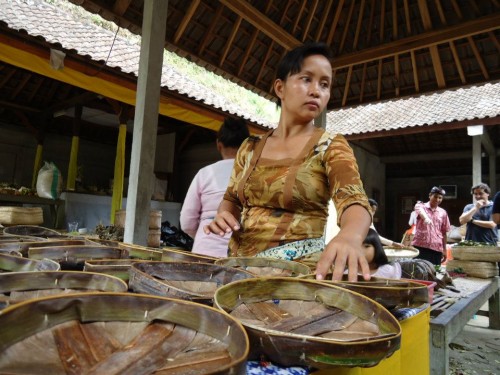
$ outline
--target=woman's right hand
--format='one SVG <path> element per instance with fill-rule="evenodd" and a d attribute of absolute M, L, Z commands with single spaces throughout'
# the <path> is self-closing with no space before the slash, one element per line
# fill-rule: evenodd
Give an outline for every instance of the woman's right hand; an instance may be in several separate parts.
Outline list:
<path fill-rule="evenodd" d="M 204 226 L 204 231 L 207 235 L 211 233 L 217 234 L 222 237 L 227 233 L 239 230 L 240 226 L 238 220 L 228 211 L 222 211 L 217 213 L 215 217 L 209 225 Z"/>

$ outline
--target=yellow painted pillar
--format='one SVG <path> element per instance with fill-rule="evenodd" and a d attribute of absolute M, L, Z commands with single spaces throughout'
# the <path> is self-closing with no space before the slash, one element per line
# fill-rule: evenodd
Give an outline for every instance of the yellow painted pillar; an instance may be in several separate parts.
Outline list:
<path fill-rule="evenodd" d="M 113 188 L 110 223 L 114 224 L 116 211 L 122 209 L 123 187 L 124 178 L 125 162 L 125 152 L 126 130 L 127 132 L 126 124 L 120 124 L 117 145 L 115 162 L 114 173 Z"/>
<path fill-rule="evenodd" d="M 67 186 L 67 190 L 74 191 L 75 189 L 75 185 L 77 173 L 77 161 L 79 145 L 79 136 L 72 136 L 72 143 L 69 164 L 68 169 Z"/>
<path fill-rule="evenodd" d="M 43 148 L 43 144 L 38 144 L 37 147 L 35 159 L 34 164 L 32 182 L 32 186 L 31 184 L 32 189 L 35 189 L 36 187 L 38 173 L 41 167 L 42 162 Z"/>

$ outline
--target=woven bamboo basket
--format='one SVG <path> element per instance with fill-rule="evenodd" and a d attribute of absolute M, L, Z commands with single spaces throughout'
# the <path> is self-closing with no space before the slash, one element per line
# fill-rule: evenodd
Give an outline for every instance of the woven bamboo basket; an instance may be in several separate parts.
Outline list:
<path fill-rule="evenodd" d="M 11 250 L 5 249 L 0 248 L 0 254 L 4 254 L 11 255 L 15 256 L 22 257 L 22 254 L 19 252 L 15 250 Z"/>
<path fill-rule="evenodd" d="M 0 224 L 7 225 L 17 225 L 21 224 L 34 225 L 43 224 L 44 221 L 43 216 L 43 212 L 41 207 L 10 207 L 4 206 L 0 208 Z"/>
<path fill-rule="evenodd" d="M 349 282 L 346 277 L 340 281 L 331 281 L 331 274 L 325 277 L 321 282 L 342 287 L 359 293 L 379 303 L 386 308 L 390 310 L 404 308 L 414 308 L 419 307 L 429 302 L 429 294 L 426 286 L 416 282 L 372 277 L 368 282 L 360 276 L 356 282 Z M 315 275 L 307 275 L 300 278 L 315 280 Z"/>
<path fill-rule="evenodd" d="M 297 262 L 273 258 L 257 257 L 230 257 L 228 258 L 222 258 L 215 261 L 215 264 L 230 267 L 242 269 L 256 276 L 271 276 L 296 277 L 311 274 L 311 269 L 307 265 Z"/>
<path fill-rule="evenodd" d="M 163 247 L 162 250 L 162 255 L 161 260 L 168 262 L 193 262 L 210 263 L 214 263 L 218 258 L 205 255 L 197 254 L 192 253 L 184 250 L 171 248 L 172 247 Z"/>
<path fill-rule="evenodd" d="M 242 322 L 249 335 L 251 346 L 250 358 L 255 359 L 265 358 L 284 366 L 309 366 L 315 368 L 328 368 L 341 366 L 354 367 L 373 367 L 383 359 L 393 354 L 400 346 L 401 328 L 395 317 L 381 305 L 366 297 L 346 289 L 314 281 L 295 278 L 253 278 L 246 280 L 236 281 L 217 289 L 214 298 L 214 304 Z"/>
<path fill-rule="evenodd" d="M 244 329 L 235 319 L 213 308 L 190 302 L 153 296 L 118 293 L 84 293 L 31 300 L 5 309 L 0 316 L 0 373 L 137 375 L 154 374 L 245 374 L 249 343 Z"/>
<path fill-rule="evenodd" d="M 119 242 L 118 245 L 119 248 L 127 250 L 130 258 L 148 260 L 157 260 L 157 261 L 161 260 L 162 252 L 157 249 L 151 249 L 153 248 L 143 246 L 130 244 Z"/>
<path fill-rule="evenodd" d="M 446 267 L 447 271 L 452 272 L 457 269 L 460 269 L 468 275 L 468 276 L 480 278 L 489 278 L 500 275 L 499 274 L 497 263 L 491 262 L 481 262 L 473 261 L 457 260 L 453 259 L 448 261 Z"/>
<path fill-rule="evenodd" d="M 46 238 L 55 238 L 66 237 L 59 232 L 51 229 L 40 226 L 34 225 L 17 225 L 13 226 L 4 228 L 4 235 L 27 236 Z"/>
<path fill-rule="evenodd" d="M 2 246 L 9 243 L 18 242 L 22 242 L 29 241 L 27 242 L 40 241 L 45 241 L 48 239 L 39 237 L 31 236 L 22 236 L 5 234 L 5 235 L 1 234 L 0 237 L 0 246 Z"/>
<path fill-rule="evenodd" d="M 0 253 L 0 272 L 14 272 L 37 271 L 56 271 L 60 269 L 60 264 L 49 259 L 36 260 L 24 258 L 25 257 L 10 254 Z"/>
<path fill-rule="evenodd" d="M 119 259 L 128 258 L 128 251 L 123 249 L 104 246 L 80 245 L 69 246 L 39 247 L 30 247 L 28 251 L 28 257 L 32 259 L 44 259 L 46 258 L 54 260 L 60 263 L 62 269 L 83 270 L 85 260 L 96 259 Z"/>
<path fill-rule="evenodd" d="M 36 272 L 17 272 L 6 274 L 0 274 L 0 296 L 4 305 L 10 305 L 33 299 L 55 295 L 88 292 L 126 292 L 128 288 L 126 283 L 115 277 L 97 273 L 70 271 L 40 271 Z"/>
<path fill-rule="evenodd" d="M 86 260 L 84 264 L 84 271 L 102 273 L 114 276 L 119 278 L 128 283 L 129 279 L 129 271 L 132 264 L 134 263 L 144 261 L 137 259 L 114 259 L 110 260 Z"/>
<path fill-rule="evenodd" d="M 53 247 L 75 245 L 85 245 L 87 242 L 84 240 L 58 239 L 56 240 L 51 240 L 23 241 L 0 244 L 0 249 L 10 249 L 18 251 L 24 256 L 27 257 L 29 248 L 42 247 Z"/>
<path fill-rule="evenodd" d="M 384 247 L 384 251 L 389 261 L 392 262 L 412 259 L 418 256 L 419 254 L 419 250 L 413 247 L 405 247 L 401 249 L 394 248 L 388 247 Z"/>
<path fill-rule="evenodd" d="M 452 253 L 453 259 L 468 261 L 491 262 L 500 262 L 500 247 L 494 246 L 482 246 L 478 247 L 460 246 L 454 246 L 451 251 Z"/>
<path fill-rule="evenodd" d="M 130 269 L 129 288 L 135 292 L 191 300 L 195 302 L 211 305 L 213 304 L 213 296 L 217 288 L 236 280 L 240 280 L 253 277 L 251 274 L 242 270 L 212 264 L 202 263 L 174 262 L 142 262 L 132 264 Z"/>

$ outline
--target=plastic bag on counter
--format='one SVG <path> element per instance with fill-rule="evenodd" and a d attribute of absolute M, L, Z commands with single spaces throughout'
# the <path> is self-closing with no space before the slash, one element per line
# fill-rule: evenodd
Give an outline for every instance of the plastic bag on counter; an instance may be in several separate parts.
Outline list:
<path fill-rule="evenodd" d="M 193 244 L 194 240 L 188 235 L 180 229 L 172 225 L 167 221 L 161 222 L 161 240 L 165 246 L 182 248 L 180 249 L 191 251 Z"/>
<path fill-rule="evenodd" d="M 37 193 L 39 197 L 43 198 L 54 199 L 58 199 L 62 190 L 62 183 L 63 185 L 62 175 L 60 171 L 54 163 L 50 162 L 44 162 L 44 164 L 41 168 L 38 173 L 36 187 Z"/>

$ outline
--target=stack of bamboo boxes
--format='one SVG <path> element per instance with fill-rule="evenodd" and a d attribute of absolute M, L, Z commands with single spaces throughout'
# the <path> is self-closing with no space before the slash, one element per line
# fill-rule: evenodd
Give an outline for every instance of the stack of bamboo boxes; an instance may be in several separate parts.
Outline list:
<path fill-rule="evenodd" d="M 500 262 L 500 247 L 496 246 L 460 246 L 458 245 L 453 247 L 452 252 L 453 259 L 448 261 L 446 267 L 447 271 L 461 270 L 470 277 L 489 278 L 500 275 L 497 262 Z"/>
<path fill-rule="evenodd" d="M 147 246 L 156 248 L 160 247 L 161 233 L 161 225 L 162 213 L 159 209 L 150 211 L 149 224 L 149 231 L 148 235 Z M 118 210 L 115 214 L 115 226 L 125 227 L 126 210 Z"/>

